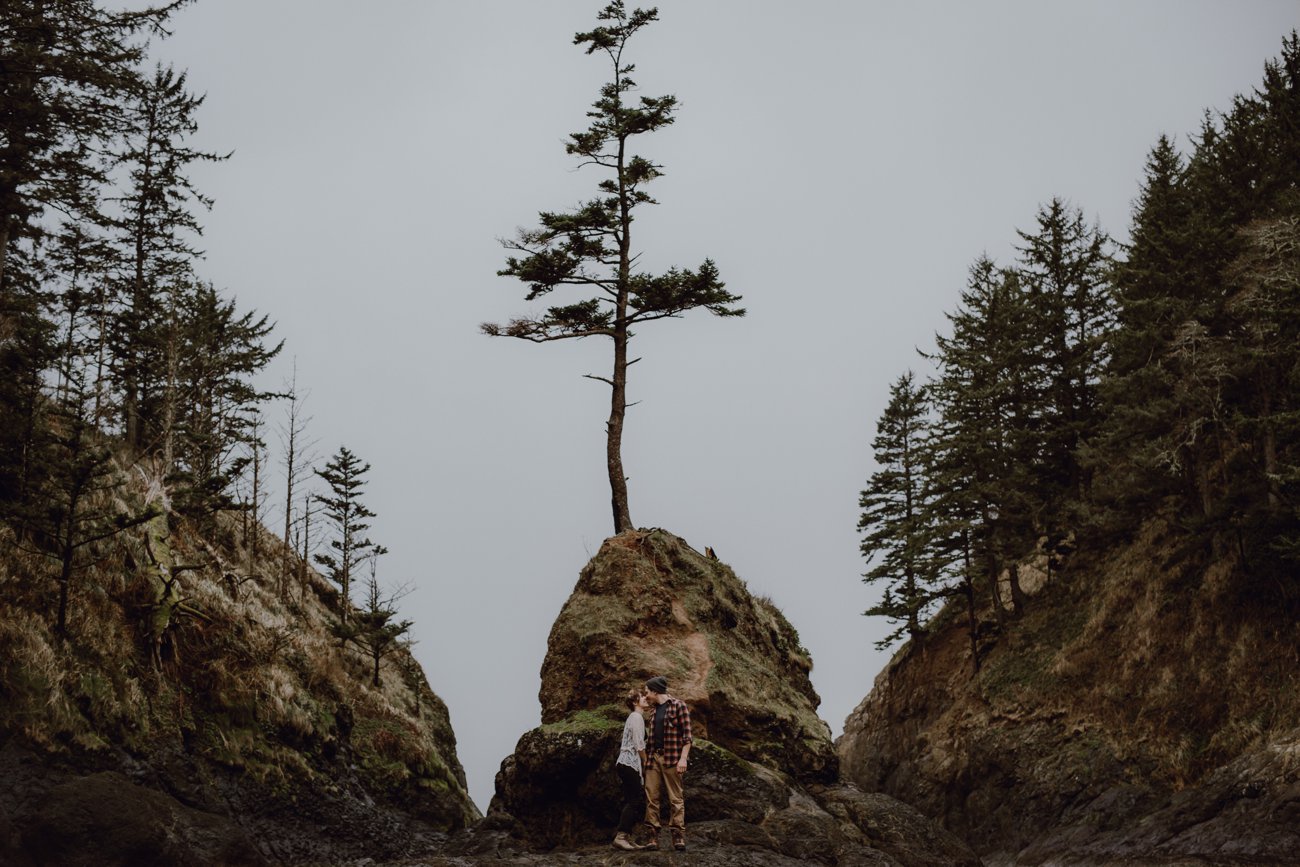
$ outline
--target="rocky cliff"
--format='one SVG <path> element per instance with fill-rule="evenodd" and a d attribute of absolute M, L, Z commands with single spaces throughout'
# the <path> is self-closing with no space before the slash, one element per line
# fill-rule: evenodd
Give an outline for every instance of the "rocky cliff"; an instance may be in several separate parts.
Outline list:
<path fill-rule="evenodd" d="M 1134 539 L 1122 545 L 1085 544 L 1063 564 L 1025 563 L 1020 573 L 1030 594 L 1023 611 L 999 630 L 991 609 L 980 611 L 980 666 L 976 669 L 963 612 L 948 610 L 936 617 L 929 635 L 903 647 L 847 721 L 838 748 L 844 776 L 870 791 L 887 793 L 936 818 L 995 863 L 1088 865 L 1128 862 L 1294 864 L 1300 849 L 1300 633 L 1285 600 L 1250 582 L 1237 561 L 1197 550 L 1183 532 L 1154 520 Z"/>
<path fill-rule="evenodd" d="M 613 767 L 626 712 L 618 703 L 628 689 L 659 673 L 668 679 L 670 691 L 690 705 L 696 740 L 685 787 L 692 864 L 978 864 L 967 845 L 897 800 L 840 784 L 828 726 L 815 714 L 819 700 L 808 678 L 812 662 L 793 628 L 771 601 L 753 597 L 729 567 L 662 529 L 627 532 L 607 540 L 583 572 L 552 629 L 542 670 L 542 726 L 524 734 L 497 776 L 496 793 L 483 824 L 454 840 L 450 851 L 460 856 L 526 858 L 528 852 L 608 847 L 620 804 Z"/>
<path fill-rule="evenodd" d="M 380 686 L 371 685 L 370 661 L 332 636 L 327 626 L 340 606 L 336 592 L 310 569 L 283 578 L 289 561 L 276 539 L 226 512 L 201 527 L 169 512 L 157 485 L 123 492 L 138 512 L 149 498 L 162 508 L 154 519 L 95 544 L 89 566 L 74 575 L 66 642 L 53 635 L 50 618 L 55 593 L 48 558 L 7 528 L 0 528 L 0 854 L 4 864 L 144 864 L 228 865 L 338 861 L 363 857 L 392 858 L 429 850 L 448 834 L 480 818 L 468 796 L 446 707 L 430 688 L 410 654 L 402 650 L 384 660 Z"/>

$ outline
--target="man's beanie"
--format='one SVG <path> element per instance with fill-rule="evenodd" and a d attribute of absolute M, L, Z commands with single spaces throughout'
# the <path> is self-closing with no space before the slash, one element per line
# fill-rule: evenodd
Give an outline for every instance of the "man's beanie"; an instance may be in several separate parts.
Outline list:
<path fill-rule="evenodd" d="M 659 694 L 667 694 L 667 682 L 665 678 L 661 676 L 656 676 L 647 680 L 645 684 L 646 688 L 652 692 Z"/>

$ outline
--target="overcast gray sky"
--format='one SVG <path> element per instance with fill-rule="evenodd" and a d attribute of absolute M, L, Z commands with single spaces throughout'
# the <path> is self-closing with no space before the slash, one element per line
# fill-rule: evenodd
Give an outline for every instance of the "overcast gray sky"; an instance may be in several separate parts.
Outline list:
<path fill-rule="evenodd" d="M 662 0 L 659 21 L 630 46 L 643 94 L 679 96 L 678 123 L 637 143 L 667 170 L 635 228 L 645 267 L 656 271 L 712 258 L 750 313 L 739 321 L 702 315 L 646 325 L 635 340 L 625 452 L 634 523 L 673 531 L 701 550 L 709 544 L 750 586 L 782 607 L 813 655 L 822 714 L 836 734 L 888 658 L 871 648 L 885 627 L 860 615 L 875 597 L 860 581 L 856 498 L 872 468 L 869 443 L 890 384 L 943 327 L 977 255 L 1010 263 L 1015 228 L 1031 228 L 1038 204 L 1060 195 L 1122 239 L 1147 151 L 1163 131 L 1184 145 L 1205 111 L 1256 85 L 1300 14 L 1295 0 L 1060 2 L 758 2 L 750 0 Z M 371 1 L 203 0 L 175 17 L 175 35 L 157 49 L 206 94 L 198 143 L 235 156 L 195 174 L 217 206 L 208 217 L 201 276 L 276 321 L 287 348 L 266 383 L 279 384 L 295 356 L 322 459 L 344 444 L 373 465 L 368 498 L 388 580 L 414 582 L 403 613 L 415 620 L 416 655 L 449 707 L 474 800 L 485 810 L 499 763 L 540 716 L 536 693 L 549 629 L 585 563 L 611 531 L 603 448 L 608 388 L 581 375 L 609 371 L 608 342 L 537 344 L 479 336 L 477 324 L 528 310 L 519 282 L 494 276 L 505 254 L 495 240 L 590 195 L 600 176 L 566 158 L 562 147 L 606 79 L 607 65 L 570 44 L 573 32 L 592 28 L 600 0 Z"/>

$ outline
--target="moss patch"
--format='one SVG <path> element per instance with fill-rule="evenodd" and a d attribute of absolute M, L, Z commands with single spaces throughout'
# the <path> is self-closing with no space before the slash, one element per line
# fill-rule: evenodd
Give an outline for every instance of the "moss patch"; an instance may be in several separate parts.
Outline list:
<path fill-rule="evenodd" d="M 605 732 L 611 729 L 622 729 L 627 716 L 627 711 L 617 705 L 607 704 L 591 710 L 576 711 L 561 721 L 540 726 L 544 732 L 558 734 L 579 734 L 587 732 Z"/>

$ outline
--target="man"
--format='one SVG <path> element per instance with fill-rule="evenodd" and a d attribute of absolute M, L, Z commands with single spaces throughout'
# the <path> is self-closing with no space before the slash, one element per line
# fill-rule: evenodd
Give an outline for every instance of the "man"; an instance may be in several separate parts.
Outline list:
<path fill-rule="evenodd" d="M 645 817 L 649 838 L 644 848 L 657 850 L 661 821 L 661 792 L 666 792 L 671 811 L 669 824 L 674 850 L 685 851 L 685 811 L 682 779 L 687 770 L 692 740 L 689 708 L 681 701 L 668 694 L 666 679 L 660 675 L 647 680 L 645 685 L 651 702 L 655 709 L 648 747 L 648 760 L 644 775 L 647 804 Z"/>

